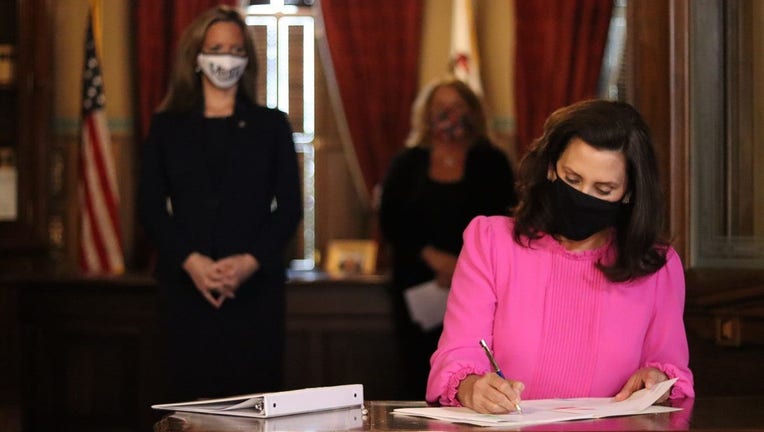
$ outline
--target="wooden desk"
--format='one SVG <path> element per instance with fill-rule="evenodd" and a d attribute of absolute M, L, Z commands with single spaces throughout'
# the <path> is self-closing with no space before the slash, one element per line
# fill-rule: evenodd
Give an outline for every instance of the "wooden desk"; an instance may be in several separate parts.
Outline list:
<path fill-rule="evenodd" d="M 128 275 L 115 278 L 84 278 L 74 275 L 14 277 L 0 274 L 0 369 L 6 373 L 0 376 L 0 432 L 75 431 L 79 432 L 146 431 L 162 416 L 149 408 L 152 403 L 169 402 L 161 397 L 161 372 L 157 367 L 160 341 L 157 326 L 157 285 L 149 275 Z M 401 381 L 395 379 L 398 357 L 394 338 L 386 276 L 366 276 L 338 279 L 319 274 L 303 274 L 287 282 L 287 333 L 285 363 L 285 389 L 363 382 L 367 398 L 393 399 Z"/>
<path fill-rule="evenodd" d="M 158 396 L 159 372 L 154 358 L 159 349 L 156 331 L 156 284 L 148 275 L 127 275 L 117 278 L 84 278 L 74 275 L 50 275 L 42 273 L 25 277 L 0 274 L 0 369 L 6 373 L 0 377 L 0 432 L 38 431 L 117 432 L 149 430 L 163 414 L 149 409 L 152 403 L 169 402 Z M 405 384 L 396 375 L 398 354 L 396 350 L 386 279 L 379 277 L 336 279 L 314 274 L 306 274 L 292 279 L 287 285 L 287 318 L 286 389 L 363 382 L 366 397 L 375 400 L 398 399 L 400 385 Z M 698 396 L 761 395 L 764 381 L 764 345 L 718 346 L 714 343 L 713 317 L 701 307 L 708 300 L 689 302 L 688 323 L 692 367 Z"/>
<path fill-rule="evenodd" d="M 285 417 L 267 420 L 186 413 L 173 413 L 161 419 L 154 427 L 154 432 L 217 432 L 267 430 L 314 431 L 337 430 L 374 431 L 441 430 L 454 431 L 481 431 L 486 432 L 513 429 L 479 427 L 406 416 L 393 415 L 391 410 L 401 407 L 424 406 L 424 402 L 380 401 L 366 401 L 367 412 L 365 416 L 359 409 L 332 411 L 320 417 L 304 418 L 303 422 Z M 695 430 L 732 432 L 753 431 L 764 431 L 764 396 L 730 397 L 689 399 L 675 402 L 675 406 L 682 407 L 683 411 L 661 414 L 630 416 L 549 424 L 523 428 L 527 431 L 620 431 Z"/>

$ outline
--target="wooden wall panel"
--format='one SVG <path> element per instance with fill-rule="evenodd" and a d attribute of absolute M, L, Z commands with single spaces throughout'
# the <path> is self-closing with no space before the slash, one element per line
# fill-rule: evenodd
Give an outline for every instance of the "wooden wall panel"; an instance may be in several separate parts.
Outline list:
<path fill-rule="evenodd" d="M 148 403 L 157 398 L 156 313 L 153 286 L 138 283 L 125 286 L 111 280 L 83 281 L 72 280 L 64 282 L 42 282 L 25 285 L 18 290 L 22 335 L 23 416 L 25 430 L 35 431 L 54 430 L 101 431 L 116 430 L 140 430 L 157 420 Z"/>
<path fill-rule="evenodd" d="M 674 14 L 674 9 L 680 10 L 684 0 L 665 1 L 629 1 L 627 15 L 627 100 L 641 112 L 651 130 L 656 150 L 669 221 L 668 228 L 676 249 L 686 262 L 688 229 L 684 215 L 688 208 L 687 194 L 688 182 L 686 166 L 688 161 L 686 157 L 686 104 L 683 75 L 674 75 L 676 67 L 684 68 L 684 64 L 675 64 L 682 58 L 677 58 L 675 42 L 681 45 L 686 38 L 686 28 L 677 27 L 684 24 L 679 16 Z"/>
<path fill-rule="evenodd" d="M 0 346 L 7 355 L 0 357 L 0 365 L 11 369 L 20 363 L 21 377 L 15 386 L 3 379 L 0 383 L 0 422 L 23 420 L 24 431 L 146 431 L 165 413 L 150 410 L 150 405 L 161 401 L 156 294 L 156 285 L 150 277 L 130 276 L 115 279 L 43 278 L 0 282 L 0 321 L 19 332 L 18 339 L 8 330 L 0 331 Z M 290 282 L 287 287 L 287 346 L 285 372 L 287 389 L 354 383 L 364 383 L 366 399 L 393 399 L 400 382 L 396 371 L 398 362 L 386 278 L 362 277 L 354 280 L 314 280 Z"/>

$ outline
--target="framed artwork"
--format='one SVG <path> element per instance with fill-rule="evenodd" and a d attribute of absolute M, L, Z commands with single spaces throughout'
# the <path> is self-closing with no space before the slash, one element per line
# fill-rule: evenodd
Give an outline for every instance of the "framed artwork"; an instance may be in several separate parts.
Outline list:
<path fill-rule="evenodd" d="M 372 240 L 348 239 L 338 239 L 329 241 L 327 249 L 327 256 L 325 264 L 325 271 L 330 274 L 339 276 L 358 275 L 367 275 L 375 273 L 378 248 L 376 241 Z"/>

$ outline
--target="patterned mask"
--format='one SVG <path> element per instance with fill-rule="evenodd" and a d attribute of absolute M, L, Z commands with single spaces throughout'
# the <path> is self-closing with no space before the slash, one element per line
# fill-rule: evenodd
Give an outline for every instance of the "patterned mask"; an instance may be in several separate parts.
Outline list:
<path fill-rule="evenodd" d="M 233 87 L 239 80 L 243 74 L 248 61 L 246 57 L 237 56 L 228 54 L 208 54 L 200 53 L 197 57 L 197 63 L 199 67 L 212 84 L 221 89 L 227 89 Z"/>

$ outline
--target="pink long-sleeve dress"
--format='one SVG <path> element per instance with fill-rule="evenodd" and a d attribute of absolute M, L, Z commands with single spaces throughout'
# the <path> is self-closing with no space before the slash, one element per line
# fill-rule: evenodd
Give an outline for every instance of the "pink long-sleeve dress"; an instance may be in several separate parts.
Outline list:
<path fill-rule="evenodd" d="M 679 378 L 670 393 L 671 398 L 694 397 L 692 374 L 688 367 L 689 355 L 683 319 L 685 288 L 682 264 L 675 250 L 668 248 L 665 265 L 655 273 L 624 283 L 611 283 L 595 265 L 599 260 L 612 261 L 615 249 L 611 240 L 597 249 L 579 252 L 568 251 L 549 235 L 532 241 L 529 247 L 515 243 L 513 236 L 514 220 L 503 216 L 480 217 L 473 220 L 464 233 L 464 243 L 453 278 L 444 321 L 444 328 L 437 350 L 432 356 L 426 398 L 428 402 L 441 405 L 459 405 L 456 396 L 458 384 L 469 374 L 483 374 L 491 370 L 489 362 L 478 341 L 483 338 L 492 347 L 496 359 L 507 378 L 525 383 L 522 399 L 581 397 L 607 397 L 615 395 L 635 371 L 646 366 L 657 367 L 670 378 Z"/>

